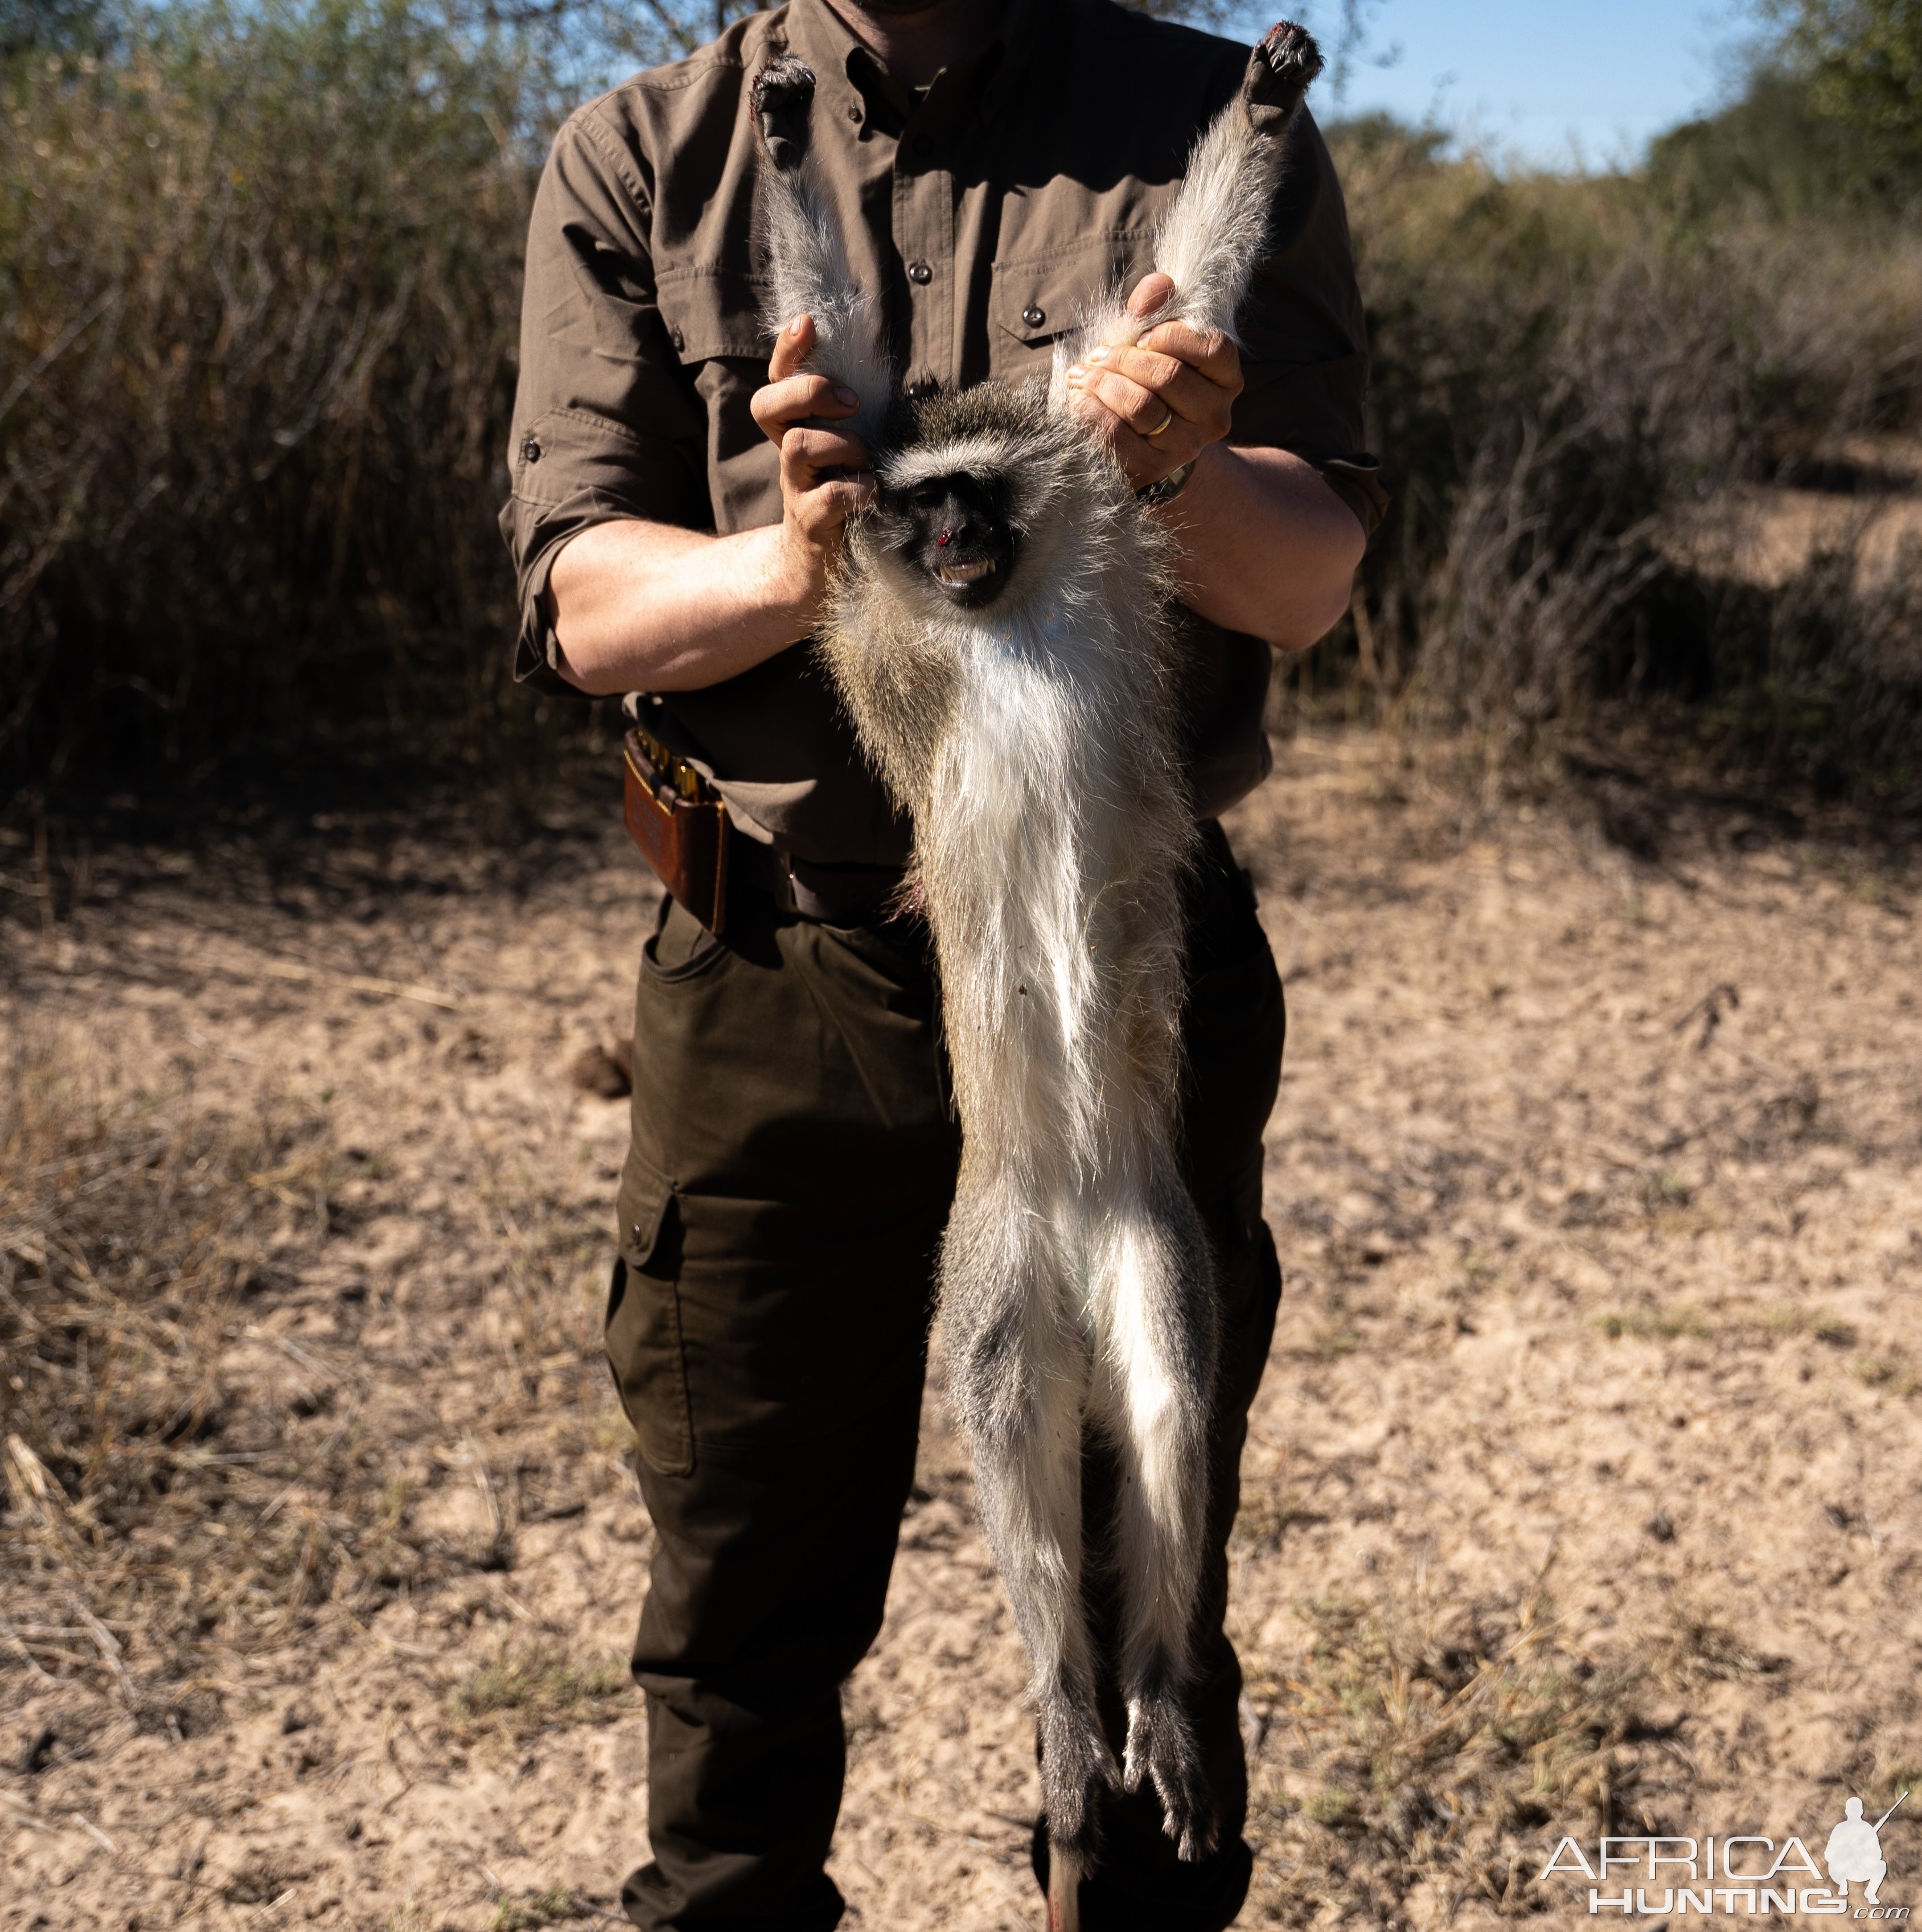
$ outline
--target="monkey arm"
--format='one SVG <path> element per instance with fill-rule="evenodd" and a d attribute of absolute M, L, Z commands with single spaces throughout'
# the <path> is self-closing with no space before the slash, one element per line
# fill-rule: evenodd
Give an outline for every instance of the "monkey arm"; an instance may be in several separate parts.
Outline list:
<path fill-rule="evenodd" d="M 1201 616 L 1228 628 L 1249 633 L 1285 651 L 1304 650 L 1326 634 L 1346 611 L 1366 542 L 1362 525 L 1348 505 L 1306 460 L 1279 449 L 1238 448 L 1218 441 L 1202 451 L 1189 483 L 1171 502 L 1153 513 L 1180 543 L 1182 599 Z"/>

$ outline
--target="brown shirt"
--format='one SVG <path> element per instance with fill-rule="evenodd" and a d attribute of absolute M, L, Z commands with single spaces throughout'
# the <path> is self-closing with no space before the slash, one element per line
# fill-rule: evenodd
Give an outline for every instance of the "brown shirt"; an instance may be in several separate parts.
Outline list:
<path fill-rule="evenodd" d="M 691 58 L 640 75 L 574 113 L 554 142 L 531 218 L 509 500 L 501 521 L 519 572 L 521 617 L 516 676 L 560 688 L 544 595 L 551 561 L 568 537 L 596 521 L 637 517 L 727 534 L 779 520 L 777 453 L 751 420 L 749 398 L 765 382 L 769 350 L 753 220 L 758 144 L 746 97 L 753 75 L 777 52 L 796 52 L 818 76 L 812 146 L 841 214 L 851 265 L 863 286 L 879 291 L 902 382 L 953 386 L 1044 376 L 1056 337 L 1110 280 L 1129 286 L 1151 268 L 1151 241 L 1196 135 L 1240 84 L 1246 48 L 1095 0 L 1009 0 L 1001 34 L 978 59 L 943 72 L 922 94 L 900 87 L 822 0 L 793 0 L 740 21 Z M 1243 378 L 1230 440 L 1294 451 L 1316 464 L 1372 530 L 1384 500 L 1362 445 L 1366 356 L 1344 204 L 1320 133 L 1303 116 L 1274 221 L 1272 253 L 1258 269 L 1240 324 Z M 715 778 L 742 830 L 808 860 L 865 866 L 901 862 L 908 830 L 869 772 L 811 646 L 802 644 L 724 684 L 652 701 L 648 722 Z M 1198 812 L 1218 812 L 1266 776 L 1267 646 L 1196 620 L 1189 757 Z"/>

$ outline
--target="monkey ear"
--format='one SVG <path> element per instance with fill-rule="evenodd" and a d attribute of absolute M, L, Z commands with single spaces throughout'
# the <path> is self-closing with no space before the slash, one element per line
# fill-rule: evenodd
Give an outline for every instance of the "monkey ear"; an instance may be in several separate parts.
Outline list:
<path fill-rule="evenodd" d="M 1257 135 L 1279 136 L 1299 108 L 1308 88 L 1324 67 L 1324 59 L 1312 36 L 1302 26 L 1285 20 L 1275 25 L 1252 52 L 1243 88 L 1243 100 Z"/>
<path fill-rule="evenodd" d="M 814 73 L 794 56 L 781 56 L 769 62 L 755 77 L 751 89 L 751 104 L 769 157 L 777 171 L 785 174 L 800 165 L 808 144 L 811 111 L 817 81 Z"/>

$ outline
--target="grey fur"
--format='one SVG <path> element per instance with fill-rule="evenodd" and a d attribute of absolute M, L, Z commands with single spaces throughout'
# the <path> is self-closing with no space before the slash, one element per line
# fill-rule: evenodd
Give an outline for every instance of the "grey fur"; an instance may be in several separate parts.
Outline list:
<path fill-rule="evenodd" d="M 755 79 L 751 102 L 772 165 L 764 172 L 766 191 L 758 203 L 759 246 L 773 278 L 767 306 L 769 326 L 775 331 L 804 314 L 814 319 L 817 342 L 810 367 L 849 386 L 862 398 L 856 417 L 838 424 L 874 447 L 880 434 L 894 385 L 891 363 L 881 346 L 880 324 L 873 298 L 855 285 L 838 227 L 818 182 L 817 168 L 808 150 L 808 117 L 817 80 L 812 71 L 791 55 L 769 64 Z"/>
<path fill-rule="evenodd" d="M 806 108 L 813 76 L 789 60 L 757 81 L 755 103 L 771 158 L 766 226 L 777 326 L 808 312 L 820 333 L 811 367 L 859 391 L 884 508 L 850 523 L 820 639 L 868 754 L 914 819 L 916 879 L 936 942 L 964 1154 L 940 1265 L 940 1314 L 988 1534 L 1031 1659 L 1048 1825 L 1058 1877 L 1050 1903 L 1056 1932 L 1072 1932 L 1074 1880 L 1096 1856 L 1096 1788 L 1153 1783 L 1181 1857 L 1198 1858 L 1214 1844 L 1213 1812 L 1185 1702 L 1205 1510 L 1207 1435 L 1216 1369 L 1216 1307 L 1205 1238 L 1174 1156 L 1183 977 L 1180 878 L 1196 840 L 1176 760 L 1174 548 L 1112 460 L 1068 412 L 1061 356 L 1050 388 L 989 386 L 877 409 L 873 383 L 886 365 L 871 304 L 851 284 L 838 236 L 808 184 Z M 1162 315 L 1228 330 L 1263 244 L 1288 122 L 1320 62 L 1305 33 L 1280 27 L 1252 55 L 1248 83 L 1204 136 L 1156 247 L 1178 286 Z M 961 473 L 999 491 L 1018 547 L 1006 589 L 982 608 L 957 608 L 889 534 L 889 494 Z M 1120 1472 L 1113 1571 L 1123 1605 L 1120 1679 L 1129 1712 L 1120 1766 L 1100 1725 L 1083 1599 L 1081 1462 L 1087 1429 L 1105 1438 Z M 1077 339 L 1134 340 L 1144 327 L 1114 302 Z"/>
<path fill-rule="evenodd" d="M 1159 322 L 1178 318 L 1204 333 L 1219 333 L 1236 340 L 1235 326 L 1252 273 L 1264 250 L 1271 205 L 1286 164 L 1286 135 L 1308 88 L 1322 69 L 1321 56 L 1306 31 L 1285 21 L 1276 25 L 1252 52 L 1240 92 L 1195 142 L 1180 190 L 1158 232 L 1153 251 L 1156 266 L 1175 282 L 1175 293 L 1165 308 L 1143 318 L 1131 316 L 1125 307 L 1125 290 L 1110 290 L 1074 331 L 1057 344 L 1052 383 L 1057 398 L 1065 394 L 1066 371 L 1096 346 L 1131 346 Z"/>

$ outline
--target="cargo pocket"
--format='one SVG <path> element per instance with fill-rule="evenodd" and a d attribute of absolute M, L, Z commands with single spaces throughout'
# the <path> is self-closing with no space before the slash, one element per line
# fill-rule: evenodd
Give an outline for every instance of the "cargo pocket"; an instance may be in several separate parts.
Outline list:
<path fill-rule="evenodd" d="M 643 944 L 642 956 L 643 974 L 647 980 L 670 985 L 705 976 L 718 965 L 727 951 L 724 941 L 704 928 L 679 902 L 664 895 L 654 932 Z"/>
<path fill-rule="evenodd" d="M 648 1464 L 661 1475 L 685 1475 L 694 1468 L 694 1450 L 679 1294 L 681 1249 L 681 1221 L 673 1184 L 637 1160 L 631 1150 L 619 1192 L 619 1246 L 612 1274 L 604 1324 L 604 1348 L 618 1394 Z"/>

